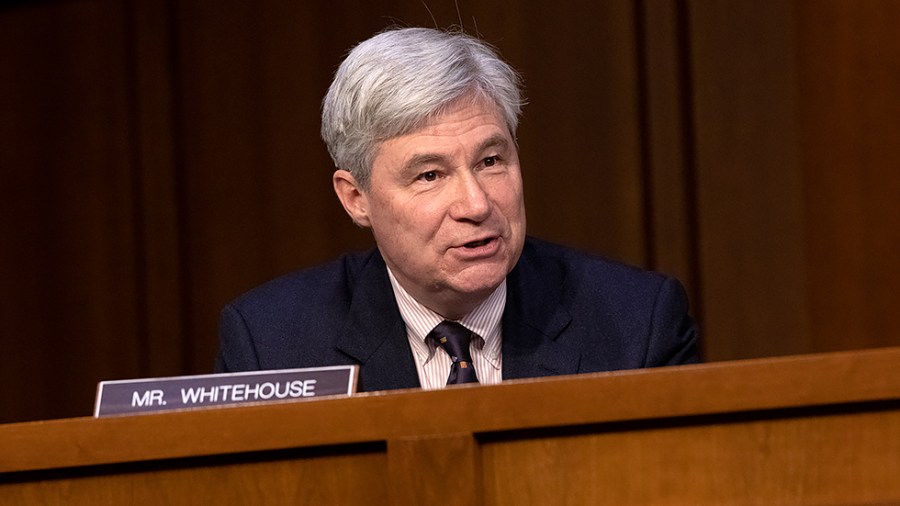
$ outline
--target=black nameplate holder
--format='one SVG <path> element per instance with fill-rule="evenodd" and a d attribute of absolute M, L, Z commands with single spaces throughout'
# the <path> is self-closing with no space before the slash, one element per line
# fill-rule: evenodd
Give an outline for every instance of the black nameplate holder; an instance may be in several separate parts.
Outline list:
<path fill-rule="evenodd" d="M 94 413 L 95 417 L 156 412 L 185 409 L 294 400 L 336 395 L 351 395 L 355 392 L 358 375 L 358 366 L 352 365 L 269 371 L 261 371 L 129 380 L 101 381 L 98 386 Z"/>

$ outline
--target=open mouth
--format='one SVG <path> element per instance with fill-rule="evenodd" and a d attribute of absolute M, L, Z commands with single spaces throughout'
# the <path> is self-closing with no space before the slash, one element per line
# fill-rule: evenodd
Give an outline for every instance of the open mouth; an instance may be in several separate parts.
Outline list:
<path fill-rule="evenodd" d="M 481 240 L 469 242 L 464 245 L 466 248 L 477 248 L 488 244 L 494 239 L 490 238 L 489 238 Z"/>

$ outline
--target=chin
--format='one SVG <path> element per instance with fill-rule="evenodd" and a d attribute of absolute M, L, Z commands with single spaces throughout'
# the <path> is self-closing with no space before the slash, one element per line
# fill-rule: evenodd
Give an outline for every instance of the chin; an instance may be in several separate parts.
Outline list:
<path fill-rule="evenodd" d="M 486 296 L 500 285 L 505 278 L 507 273 L 505 269 L 499 270 L 495 267 L 485 272 L 477 269 L 468 271 L 452 285 L 457 292 L 475 295 L 481 294 Z"/>

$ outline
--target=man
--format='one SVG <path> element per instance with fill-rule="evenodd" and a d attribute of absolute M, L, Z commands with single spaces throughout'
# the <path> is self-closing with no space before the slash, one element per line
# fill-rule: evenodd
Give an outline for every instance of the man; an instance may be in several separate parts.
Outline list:
<path fill-rule="evenodd" d="M 484 43 L 467 35 L 420 28 L 387 30 L 356 46 L 342 63 L 323 102 L 322 134 L 337 168 L 333 176 L 334 190 L 352 220 L 373 233 L 377 248 L 367 253 L 346 255 L 334 262 L 274 280 L 242 296 L 223 310 L 220 330 L 221 346 L 215 367 L 218 372 L 352 364 L 360 364 L 360 390 L 383 390 L 414 387 L 439 388 L 449 383 L 495 383 L 507 379 L 669 365 L 697 361 L 696 333 L 681 285 L 675 280 L 527 237 L 522 183 L 515 135 L 521 106 L 519 76 Z"/>

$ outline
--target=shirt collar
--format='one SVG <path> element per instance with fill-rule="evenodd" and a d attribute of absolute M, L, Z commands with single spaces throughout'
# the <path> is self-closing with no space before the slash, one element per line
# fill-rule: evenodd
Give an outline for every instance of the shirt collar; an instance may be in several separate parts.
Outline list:
<path fill-rule="evenodd" d="M 497 368 L 500 363 L 501 339 L 501 321 L 507 294 L 505 278 L 492 294 L 473 310 L 457 321 L 473 332 L 482 339 L 481 343 L 484 356 Z M 392 288 L 403 320 L 411 337 L 410 341 L 416 352 L 428 354 L 426 362 L 432 358 L 436 347 L 434 343 L 425 340 L 427 336 L 435 326 L 445 319 L 437 313 L 421 304 L 405 290 L 388 267 L 388 272 Z"/>

